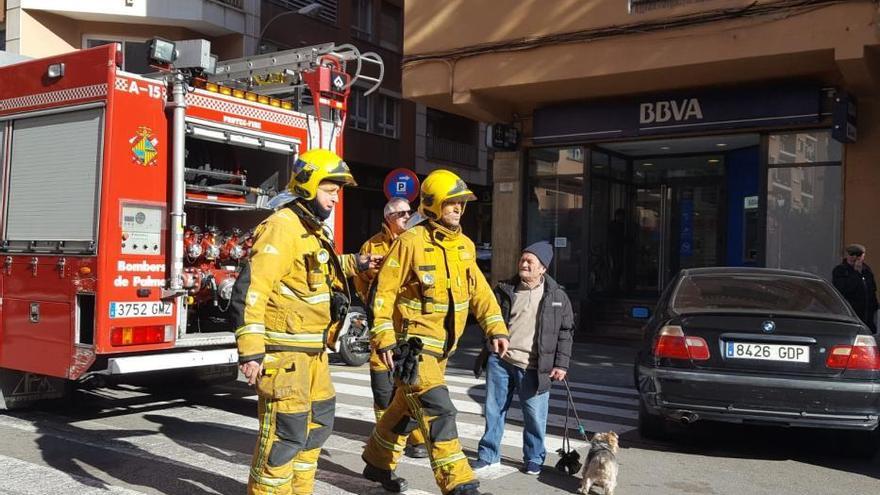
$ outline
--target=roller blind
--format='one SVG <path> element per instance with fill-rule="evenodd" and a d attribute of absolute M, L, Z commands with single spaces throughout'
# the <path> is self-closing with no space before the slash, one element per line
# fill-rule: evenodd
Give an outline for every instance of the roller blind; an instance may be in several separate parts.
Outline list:
<path fill-rule="evenodd" d="M 6 233 L 7 241 L 96 241 L 96 219 L 103 123 L 103 109 L 90 109 L 16 120 L 13 124 Z"/>

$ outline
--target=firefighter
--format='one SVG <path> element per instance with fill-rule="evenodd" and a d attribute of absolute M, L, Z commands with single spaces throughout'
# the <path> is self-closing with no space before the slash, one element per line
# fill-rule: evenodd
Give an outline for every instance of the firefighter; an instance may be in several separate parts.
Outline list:
<path fill-rule="evenodd" d="M 378 254 L 384 256 L 390 248 L 392 243 L 406 228 L 406 224 L 411 215 L 411 208 L 409 203 L 405 198 L 395 197 L 388 201 L 384 208 L 382 230 L 365 242 L 360 249 L 360 253 Z M 391 402 L 394 391 L 394 385 L 391 371 L 381 360 L 376 353 L 372 351 L 370 359 L 370 375 L 376 419 L 378 421 Z M 378 270 L 369 270 L 360 273 L 354 280 L 355 286 L 362 301 L 369 307 L 372 298 L 371 289 Z M 420 430 L 416 429 L 410 435 L 403 455 L 413 458 L 424 458 L 429 456 Z"/>
<path fill-rule="evenodd" d="M 371 343 L 381 361 L 396 373 L 396 388 L 391 404 L 376 425 L 363 454 L 365 478 L 380 483 L 387 491 L 402 492 L 408 487 L 406 481 L 393 473 L 410 431 L 419 428 L 424 435 L 436 481 L 443 494 L 466 495 L 478 494 L 478 484 L 459 443 L 455 419 L 457 412 L 451 401 L 444 377 L 448 357 L 453 353 L 465 326 L 469 310 L 474 313 L 496 353 L 503 356 L 508 348 L 508 332 L 491 289 L 477 265 L 474 244 L 462 231 L 459 223 L 467 201 L 476 198 L 459 177 L 447 170 L 437 170 L 428 175 L 421 187 L 419 213 L 426 219 L 402 234 L 389 250 L 379 271 L 373 300 L 374 326 L 371 331 Z M 407 360 L 401 350 L 420 346 L 422 353 L 414 360 Z"/>
<path fill-rule="evenodd" d="M 368 255 L 336 256 L 330 234 L 324 224 L 338 200 L 341 188 L 355 182 L 346 163 L 333 152 L 317 148 L 302 154 L 296 162 L 288 188 L 296 198 L 257 226 L 250 259 L 238 278 L 233 290 L 232 305 L 241 370 L 250 385 L 256 385 L 258 397 L 259 432 L 248 483 L 248 494 L 311 494 L 321 447 L 331 433 L 335 411 L 335 392 L 331 383 L 326 348 L 332 346 L 338 326 L 348 310 L 349 295 L 345 278 L 378 265 L 379 258 Z"/>

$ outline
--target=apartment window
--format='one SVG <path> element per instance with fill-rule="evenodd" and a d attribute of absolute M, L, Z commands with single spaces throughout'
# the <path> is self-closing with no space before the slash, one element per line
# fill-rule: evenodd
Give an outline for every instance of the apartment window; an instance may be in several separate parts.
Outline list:
<path fill-rule="evenodd" d="M 399 137 L 399 100 L 393 97 L 377 94 L 366 96 L 363 89 L 355 87 L 352 90 L 348 100 L 348 122 L 352 128 L 393 138 Z"/>
<path fill-rule="evenodd" d="M 368 40 L 372 40 L 372 0 L 351 0 L 351 16 L 352 20 L 351 27 L 353 37 Z"/>
<path fill-rule="evenodd" d="M 430 108 L 428 107 L 426 117 L 426 155 L 429 159 L 444 162 L 453 162 L 457 164 L 474 167 L 478 167 L 478 142 L 479 128 L 477 123 L 469 119 Z"/>
<path fill-rule="evenodd" d="M 399 7 L 383 1 L 381 15 L 381 30 L 380 45 L 387 49 L 400 51 L 401 46 L 402 16 L 402 12 Z"/>
<path fill-rule="evenodd" d="M 365 130 L 369 130 L 369 107 L 370 99 L 365 95 L 363 89 L 354 87 L 351 92 L 348 101 L 348 118 L 351 126 L 356 129 Z"/>
<path fill-rule="evenodd" d="M 123 64 L 123 70 L 133 73 L 142 74 L 156 72 L 156 69 L 152 68 L 149 63 L 149 41 L 140 39 L 119 38 L 104 37 L 100 36 L 86 37 L 83 44 L 86 48 L 92 48 L 112 43 L 120 43 L 123 48 L 124 59 Z"/>
<path fill-rule="evenodd" d="M 383 95 L 377 95 L 375 118 L 376 123 L 374 132 L 390 137 L 397 137 L 398 124 L 398 109 L 399 105 L 397 99 Z"/>
<path fill-rule="evenodd" d="M 295 11 L 316 3 L 321 5 L 321 9 L 313 16 L 317 19 L 333 25 L 337 25 L 338 9 L 338 0 L 270 0 L 270 3 L 274 4 L 289 10 Z"/>

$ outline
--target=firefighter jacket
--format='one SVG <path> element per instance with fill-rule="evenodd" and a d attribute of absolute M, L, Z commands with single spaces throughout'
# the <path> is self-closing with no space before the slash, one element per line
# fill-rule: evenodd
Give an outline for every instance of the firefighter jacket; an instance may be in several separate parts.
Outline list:
<path fill-rule="evenodd" d="M 340 322 L 334 322 L 331 316 L 331 300 L 335 291 L 349 297 L 345 278 L 356 274 L 356 260 L 353 255 L 337 256 L 329 233 L 321 222 L 298 201 L 271 215 L 255 229 L 255 239 L 249 262 L 239 276 L 233 289 L 232 304 L 240 362 L 260 360 L 266 352 L 279 351 L 322 352 L 326 346 L 332 346 Z"/>
<path fill-rule="evenodd" d="M 365 242 L 361 247 L 359 253 L 385 256 L 390 249 L 391 245 L 396 238 L 391 232 L 387 225 L 383 222 L 382 227 L 382 231 L 377 233 Z M 374 269 L 369 269 L 359 273 L 354 279 L 355 289 L 358 295 L 365 304 L 370 304 L 369 299 L 370 286 L 378 273 L 378 268 Z"/>
<path fill-rule="evenodd" d="M 488 338 L 507 337 L 508 332 L 499 307 L 490 287 L 476 263 L 474 243 L 459 230 L 454 232 L 433 221 L 426 221 L 404 232 L 391 247 L 379 271 L 373 304 L 374 326 L 371 332 L 371 342 L 374 349 L 385 351 L 393 347 L 400 338 L 419 337 L 424 345 L 424 352 L 443 359 L 452 354 L 465 327 L 469 310 L 474 314 Z M 399 314 L 400 322 L 395 326 L 395 309 Z"/>

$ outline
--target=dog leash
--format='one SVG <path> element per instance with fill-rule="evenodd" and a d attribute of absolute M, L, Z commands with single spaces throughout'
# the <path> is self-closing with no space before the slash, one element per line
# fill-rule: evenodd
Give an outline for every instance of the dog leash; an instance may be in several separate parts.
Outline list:
<path fill-rule="evenodd" d="M 590 442 L 587 436 L 586 431 L 580 420 L 574 403 L 573 398 L 568 381 L 565 378 L 562 380 L 565 386 L 567 394 L 567 400 L 568 402 L 566 416 L 566 438 L 568 429 L 567 427 L 568 415 L 568 411 L 570 408 L 573 413 L 577 426 L 579 432 L 583 438 L 585 442 L 589 443 Z"/>

